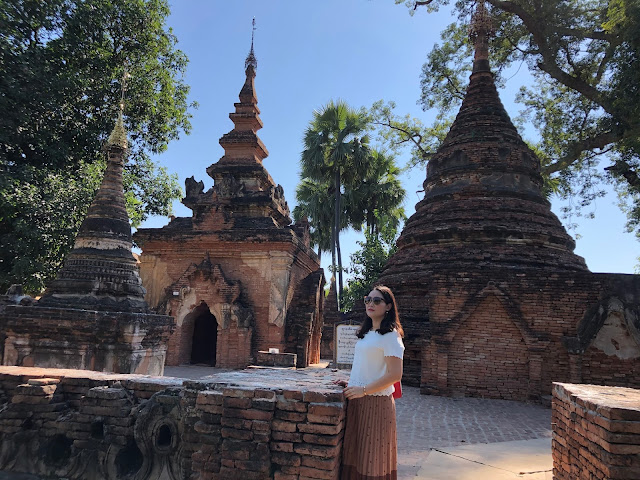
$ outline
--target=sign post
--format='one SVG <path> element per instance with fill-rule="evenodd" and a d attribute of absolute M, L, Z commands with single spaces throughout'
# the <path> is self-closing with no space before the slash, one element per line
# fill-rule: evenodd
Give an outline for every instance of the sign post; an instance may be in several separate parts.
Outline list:
<path fill-rule="evenodd" d="M 360 325 L 346 324 L 336 324 L 334 335 L 335 342 L 334 355 L 334 364 L 336 368 L 343 369 L 350 369 L 353 363 L 355 345 L 358 339 L 356 335 L 357 331 L 360 329 Z"/>

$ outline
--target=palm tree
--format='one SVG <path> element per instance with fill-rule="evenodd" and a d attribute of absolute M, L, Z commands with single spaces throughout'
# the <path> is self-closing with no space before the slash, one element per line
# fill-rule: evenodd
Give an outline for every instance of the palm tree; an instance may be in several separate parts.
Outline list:
<path fill-rule="evenodd" d="M 333 223 L 333 207 L 331 199 L 333 198 L 333 184 L 326 182 L 318 182 L 307 178 L 303 178 L 296 188 L 296 197 L 298 205 L 293 209 L 293 217 L 296 222 L 305 217 L 308 219 L 311 229 L 310 233 L 312 246 L 316 246 L 319 259 L 323 251 L 327 252 L 331 250 L 331 231 Z"/>
<path fill-rule="evenodd" d="M 401 169 L 396 165 L 394 156 L 378 150 L 372 150 L 365 174 L 357 188 L 349 190 L 347 202 L 351 207 L 348 213 L 353 224 L 365 223 L 368 236 L 379 236 L 381 228 L 388 227 L 395 232 L 402 220 L 406 218 L 403 206 L 403 202 L 406 194 L 398 177 Z M 382 221 L 386 225 L 381 225 Z"/>
<path fill-rule="evenodd" d="M 304 150 L 301 156 L 301 176 L 322 183 L 333 183 L 333 214 L 331 230 L 332 269 L 338 272 L 338 307 L 343 290 L 342 264 L 339 235 L 344 226 L 341 199 L 345 187 L 349 188 L 363 177 L 370 153 L 366 131 L 370 120 L 364 110 L 356 111 L 342 101 L 332 101 L 320 110 L 314 112 L 313 118 L 304 134 Z"/>

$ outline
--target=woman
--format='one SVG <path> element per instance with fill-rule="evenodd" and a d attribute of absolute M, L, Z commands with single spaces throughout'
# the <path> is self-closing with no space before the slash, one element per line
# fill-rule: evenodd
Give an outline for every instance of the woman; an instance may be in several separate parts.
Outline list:
<path fill-rule="evenodd" d="M 337 382 L 345 387 L 344 393 L 348 400 L 347 415 L 343 453 L 342 480 L 395 480 L 397 476 L 397 451 L 395 405 L 392 395 L 394 391 L 394 383 L 399 382 L 402 376 L 402 360 L 404 349 L 402 338 L 404 333 L 399 319 L 394 295 L 387 286 L 375 286 L 364 300 L 367 316 L 357 334 L 359 338 L 355 347 L 354 360 L 348 384 Z"/>

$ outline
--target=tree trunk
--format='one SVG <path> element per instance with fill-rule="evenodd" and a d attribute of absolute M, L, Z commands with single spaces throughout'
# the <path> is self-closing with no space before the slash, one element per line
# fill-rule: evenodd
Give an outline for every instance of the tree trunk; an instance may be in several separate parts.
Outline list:
<path fill-rule="evenodd" d="M 340 215 L 341 209 L 340 205 L 341 193 L 341 181 L 340 168 L 338 167 L 335 173 L 335 195 L 334 226 L 334 249 L 337 250 L 338 264 L 338 279 L 337 300 L 338 310 L 341 311 L 341 301 L 343 290 L 343 283 L 341 259 L 339 242 L 340 222 Z"/>
<path fill-rule="evenodd" d="M 336 259 L 335 238 L 335 224 L 331 224 L 331 251 L 332 257 L 331 272 L 331 276 L 335 276 L 336 268 Z"/>

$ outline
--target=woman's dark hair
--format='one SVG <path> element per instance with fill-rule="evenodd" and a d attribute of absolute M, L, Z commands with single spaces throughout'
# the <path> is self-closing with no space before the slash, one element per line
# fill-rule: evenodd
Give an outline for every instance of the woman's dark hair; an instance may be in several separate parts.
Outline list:
<path fill-rule="evenodd" d="M 404 332 L 399 318 L 395 296 L 389 287 L 382 285 L 378 285 L 371 288 L 380 292 L 386 304 L 391 304 L 392 308 L 386 313 L 377 332 L 383 335 L 392 331 L 395 329 L 401 337 L 404 337 Z M 371 318 L 370 319 L 367 315 L 356 335 L 359 338 L 363 338 L 365 335 L 373 326 Z"/>

